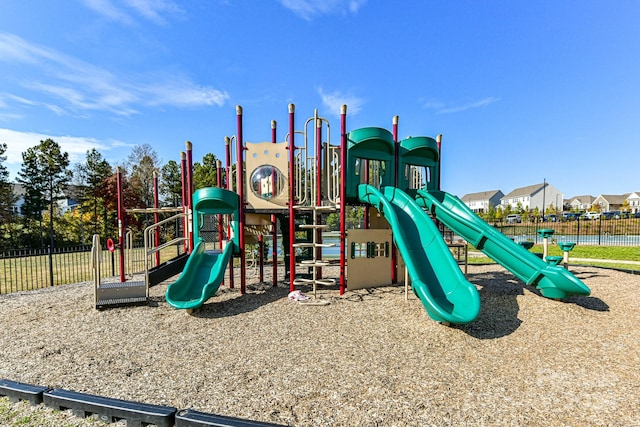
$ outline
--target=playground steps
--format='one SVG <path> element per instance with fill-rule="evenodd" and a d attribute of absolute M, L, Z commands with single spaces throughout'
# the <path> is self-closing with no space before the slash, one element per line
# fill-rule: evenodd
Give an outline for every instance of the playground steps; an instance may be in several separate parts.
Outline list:
<path fill-rule="evenodd" d="M 111 306 L 129 305 L 147 303 L 148 301 L 147 287 L 144 281 L 130 281 L 128 282 L 104 283 L 96 288 L 96 308 L 105 308 Z"/>

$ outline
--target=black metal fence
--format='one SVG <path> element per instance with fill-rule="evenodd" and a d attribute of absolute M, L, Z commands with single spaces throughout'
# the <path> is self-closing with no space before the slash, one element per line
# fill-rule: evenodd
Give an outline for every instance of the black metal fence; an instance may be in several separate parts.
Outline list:
<path fill-rule="evenodd" d="M 543 229 L 550 229 L 554 230 L 553 238 L 559 241 L 574 242 L 580 245 L 625 246 L 640 246 L 640 218 L 607 219 L 600 217 L 599 219 L 589 220 L 582 219 L 556 222 L 546 221 L 527 222 L 506 224 L 502 222 L 492 224 L 504 234 L 516 241 L 532 241 L 539 244 L 542 240 L 537 231 Z"/>
<path fill-rule="evenodd" d="M 30 290 L 65 284 L 92 280 L 91 245 L 74 246 L 55 248 L 51 252 L 48 248 L 40 249 L 24 249 L 7 251 L 0 253 L 0 294 L 26 290 Z M 103 276 L 113 276 L 120 275 L 119 256 L 119 248 L 112 253 L 103 248 L 101 264 L 101 271 Z M 144 248 L 138 247 L 126 252 L 127 264 L 134 271 L 127 271 L 127 273 L 143 271 L 145 260 Z"/>
<path fill-rule="evenodd" d="M 42 249 L 24 249 L 8 251 L 0 253 L 0 294 L 36 289 L 65 284 L 92 280 L 91 245 L 55 248 L 50 252 L 48 248 Z M 640 247 L 640 218 L 610 219 L 601 218 L 594 220 L 580 220 L 557 222 L 527 222 L 508 224 L 502 222 L 492 224 L 504 234 L 518 242 L 529 240 L 539 244 L 543 240 L 538 236 L 537 229 L 554 229 L 554 238 L 558 241 L 574 242 L 580 245 L 633 246 Z M 119 257 L 119 248 L 112 253 L 103 248 L 101 271 L 103 276 L 120 276 Z M 127 273 L 144 271 L 145 256 L 143 247 L 136 247 L 124 254 L 127 259 L 125 269 Z M 217 228 L 214 223 L 205 235 L 205 240 L 213 242 L 217 241 Z"/>

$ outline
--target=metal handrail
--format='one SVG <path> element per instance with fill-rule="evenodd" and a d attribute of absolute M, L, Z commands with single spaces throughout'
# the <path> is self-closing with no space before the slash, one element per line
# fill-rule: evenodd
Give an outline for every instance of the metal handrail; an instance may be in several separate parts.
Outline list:
<path fill-rule="evenodd" d="M 146 227 L 143 233 L 144 241 L 144 248 L 146 260 L 145 266 L 145 270 L 148 271 L 150 262 L 152 262 L 151 256 L 155 253 L 167 247 L 183 242 L 189 238 L 185 237 L 177 237 L 169 241 L 157 246 L 153 243 L 155 239 L 152 232 L 166 223 L 176 221 L 174 220 L 188 217 L 188 213 L 180 213 L 165 219 L 159 222 Z"/>

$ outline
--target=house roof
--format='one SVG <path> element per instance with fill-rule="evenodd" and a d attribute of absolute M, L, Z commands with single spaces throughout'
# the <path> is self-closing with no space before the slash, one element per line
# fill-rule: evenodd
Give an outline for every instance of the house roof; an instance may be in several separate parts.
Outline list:
<path fill-rule="evenodd" d="M 569 199 L 571 203 L 576 200 L 581 203 L 593 203 L 593 202 L 596 198 L 596 197 L 589 195 L 583 195 L 579 196 L 575 196 L 570 199 Z"/>
<path fill-rule="evenodd" d="M 25 195 L 25 190 L 23 185 L 21 184 L 16 183 L 12 183 L 12 188 L 14 195 L 19 197 Z"/>
<path fill-rule="evenodd" d="M 600 195 L 597 197 L 603 199 L 606 201 L 610 204 L 623 204 L 626 199 L 627 199 L 628 195 L 629 194 L 625 195 Z"/>
<path fill-rule="evenodd" d="M 501 190 L 492 190 L 488 191 L 466 194 L 460 199 L 464 202 L 469 202 L 473 200 L 489 200 L 497 194 L 499 193 L 502 194 Z"/>
<path fill-rule="evenodd" d="M 508 198 L 522 196 L 529 196 L 534 194 L 542 189 L 545 184 L 541 183 L 540 184 L 536 184 L 528 186 L 515 189 L 502 198 Z M 546 183 L 547 187 L 550 183 Z"/>

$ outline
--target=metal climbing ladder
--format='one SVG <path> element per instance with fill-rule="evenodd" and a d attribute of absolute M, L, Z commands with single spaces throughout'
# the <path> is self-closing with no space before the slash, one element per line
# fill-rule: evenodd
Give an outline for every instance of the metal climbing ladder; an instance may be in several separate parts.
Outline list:
<path fill-rule="evenodd" d="M 317 257 L 320 248 L 335 247 L 335 243 L 322 243 L 318 241 L 318 232 L 326 228 L 327 224 L 319 224 L 318 220 L 320 213 L 333 212 L 336 210 L 333 206 L 304 206 L 298 205 L 293 208 L 299 211 L 312 212 L 313 224 L 304 224 L 300 225 L 300 229 L 313 229 L 312 233 L 313 237 L 311 242 L 302 242 L 293 244 L 293 248 L 310 248 L 313 254 L 312 258 L 308 260 L 301 260 L 296 266 L 308 267 L 312 269 L 312 274 L 311 278 L 299 278 L 293 280 L 295 286 L 312 284 L 313 288 L 313 294 L 315 299 L 316 295 L 317 285 L 328 286 L 336 285 L 335 278 L 323 279 L 318 276 L 319 269 L 329 265 L 328 261 Z"/>
<path fill-rule="evenodd" d="M 311 269 L 312 273 L 310 278 L 294 278 L 293 286 L 312 285 L 314 298 L 316 297 L 317 286 L 331 286 L 336 284 L 335 279 L 322 278 L 321 269 L 329 265 L 327 260 L 322 259 L 322 248 L 333 247 L 335 243 L 321 243 L 321 232 L 328 226 L 321 223 L 323 214 L 337 211 L 336 207 L 339 195 L 339 147 L 333 147 L 330 143 L 330 125 L 327 119 L 319 117 L 316 109 L 314 115 L 305 122 L 304 131 L 295 133 L 301 133 L 304 139 L 304 144 L 300 147 L 295 159 L 295 197 L 297 204 L 293 206 L 294 212 L 310 214 L 313 219 L 312 223 L 299 225 L 301 229 L 312 230 L 312 240 L 305 242 L 295 242 L 295 233 L 291 237 L 294 250 L 300 248 L 309 248 L 312 253 L 311 259 L 302 260 L 295 263 L 296 266 L 307 267 Z M 313 128 L 315 155 L 309 155 L 309 135 L 308 128 L 313 123 Z M 322 128 L 324 124 L 327 128 L 326 142 L 322 142 Z M 324 174 L 325 187 L 324 192 L 326 197 L 323 203 L 322 178 Z M 323 163 L 322 150 L 326 151 Z"/>

